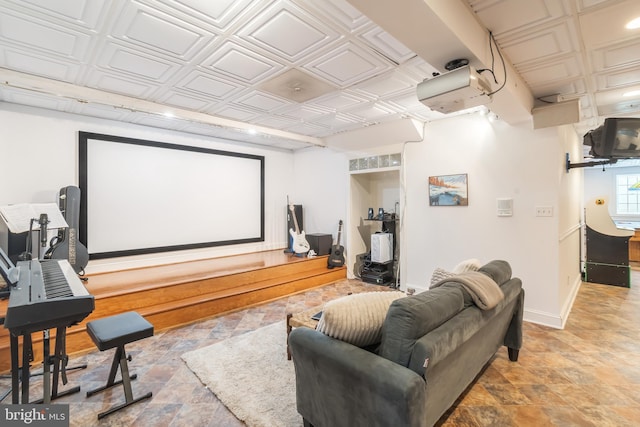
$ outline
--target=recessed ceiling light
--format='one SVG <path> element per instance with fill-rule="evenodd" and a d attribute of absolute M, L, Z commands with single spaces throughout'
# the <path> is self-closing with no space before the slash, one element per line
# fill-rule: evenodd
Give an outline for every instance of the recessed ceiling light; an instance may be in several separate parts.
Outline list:
<path fill-rule="evenodd" d="M 635 91 L 631 91 L 623 93 L 623 96 L 626 97 L 640 96 L 640 90 L 633 90 Z"/>
<path fill-rule="evenodd" d="M 625 28 L 630 29 L 636 29 L 640 28 L 640 17 L 637 17 L 626 24 Z"/>

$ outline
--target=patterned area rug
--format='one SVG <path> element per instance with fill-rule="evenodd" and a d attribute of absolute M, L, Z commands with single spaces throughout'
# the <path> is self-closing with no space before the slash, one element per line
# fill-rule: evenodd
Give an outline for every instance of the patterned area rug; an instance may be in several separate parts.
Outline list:
<path fill-rule="evenodd" d="M 181 356 L 191 371 L 195 373 L 199 378 L 236 417 L 251 427 L 296 427 L 302 425 L 302 417 L 297 413 L 295 398 L 295 376 L 293 362 L 286 359 L 286 328 L 284 322 L 278 322 L 206 347 L 185 353 Z"/>

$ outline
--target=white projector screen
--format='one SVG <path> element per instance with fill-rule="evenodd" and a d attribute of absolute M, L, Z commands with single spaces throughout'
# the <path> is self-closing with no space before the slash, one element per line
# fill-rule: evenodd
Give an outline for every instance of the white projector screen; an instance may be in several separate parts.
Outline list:
<path fill-rule="evenodd" d="M 264 157 L 260 156 L 84 132 L 79 132 L 79 176 L 81 195 L 79 240 L 87 247 L 92 259 L 204 247 L 264 241 Z"/>

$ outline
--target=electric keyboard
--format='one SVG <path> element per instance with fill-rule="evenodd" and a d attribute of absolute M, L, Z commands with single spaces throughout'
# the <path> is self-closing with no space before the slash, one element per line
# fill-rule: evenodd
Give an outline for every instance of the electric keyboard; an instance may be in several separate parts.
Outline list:
<path fill-rule="evenodd" d="M 18 262 L 16 268 L 19 272 L 16 286 L 11 289 L 4 325 L 8 329 L 15 335 L 22 335 L 37 331 L 61 327 L 66 327 L 80 322 L 94 310 L 94 297 L 88 292 L 67 260 L 61 259 L 52 259 L 48 260 L 34 260 Z"/>

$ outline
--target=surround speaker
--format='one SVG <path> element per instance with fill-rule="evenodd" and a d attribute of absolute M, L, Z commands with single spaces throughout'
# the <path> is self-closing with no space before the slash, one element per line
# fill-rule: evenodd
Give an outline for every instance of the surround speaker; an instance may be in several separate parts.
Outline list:
<path fill-rule="evenodd" d="M 534 129 L 537 129 L 576 123 L 580 121 L 580 109 L 579 100 L 574 100 L 559 102 L 533 108 L 532 111 Z"/>

